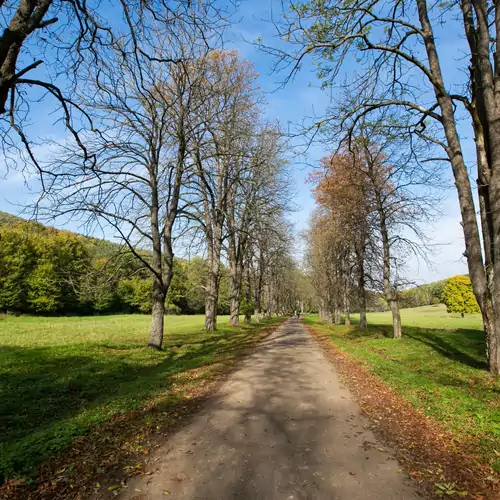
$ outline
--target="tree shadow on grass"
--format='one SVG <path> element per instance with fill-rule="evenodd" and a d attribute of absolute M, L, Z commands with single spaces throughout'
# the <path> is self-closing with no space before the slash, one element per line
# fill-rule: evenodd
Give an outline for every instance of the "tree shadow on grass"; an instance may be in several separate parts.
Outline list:
<path fill-rule="evenodd" d="M 428 346 L 442 356 L 452 360 L 477 369 L 487 369 L 487 362 L 485 356 L 485 349 L 484 332 L 480 330 L 461 329 L 451 330 L 434 329 L 413 327 L 403 325 L 403 337 L 419 342 Z M 370 325 L 368 329 L 364 330 L 356 326 L 349 331 L 346 336 L 354 340 L 358 339 L 379 338 L 392 338 L 392 327 L 385 325 Z"/>
<path fill-rule="evenodd" d="M 190 382 L 193 378 L 188 371 L 218 363 L 229 358 L 253 344 L 248 329 L 227 333 L 223 331 L 205 338 L 201 335 L 186 335 L 186 341 L 181 345 L 177 337 L 164 351 L 158 352 L 133 344 L 115 343 L 41 347 L 0 346 L 0 401 L 0 485 L 2 475 L 14 472 L 25 472 L 41 461 L 68 447 L 74 437 L 85 433 L 91 425 L 108 420 L 114 415 L 126 414 L 141 407 L 152 398 L 161 393 L 160 399 L 168 399 L 171 386 Z"/>
<path fill-rule="evenodd" d="M 485 356 L 485 348 L 484 333 L 478 330 L 457 329 L 453 331 L 424 329 L 413 327 L 407 327 L 403 329 L 403 334 L 430 347 L 444 357 L 474 368 L 487 370 L 488 366 Z"/>

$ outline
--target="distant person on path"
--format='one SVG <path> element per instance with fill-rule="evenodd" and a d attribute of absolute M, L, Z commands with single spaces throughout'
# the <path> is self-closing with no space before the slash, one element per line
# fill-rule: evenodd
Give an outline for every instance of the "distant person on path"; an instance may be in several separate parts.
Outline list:
<path fill-rule="evenodd" d="M 300 312 L 298 309 L 296 312 L 296 318 L 299 319 L 300 319 Z"/>

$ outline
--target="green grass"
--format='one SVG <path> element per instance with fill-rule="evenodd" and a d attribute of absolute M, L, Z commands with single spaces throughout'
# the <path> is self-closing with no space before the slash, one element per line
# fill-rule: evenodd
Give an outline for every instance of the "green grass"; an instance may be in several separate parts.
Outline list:
<path fill-rule="evenodd" d="M 171 316 L 166 319 L 167 331 L 165 348 L 161 353 L 145 347 L 150 317 L 137 315 L 116 315 L 118 316 L 50 318 L 3 316 L 0 320 L 0 477 L 31 472 L 42 461 L 68 448 L 75 437 L 85 434 L 92 426 L 151 404 L 164 404 L 179 397 L 176 387 L 181 387 L 192 379 L 189 371 L 200 367 L 213 366 L 228 360 L 254 341 L 257 330 L 269 323 L 236 328 L 228 326 L 228 317 L 219 317 L 219 331 L 211 333 L 202 331 L 204 316 Z M 211 376 L 208 368 L 205 376 Z"/>
<path fill-rule="evenodd" d="M 325 324 L 316 317 L 306 317 L 306 322 L 322 333 L 326 333 L 335 346 L 348 353 L 371 371 L 379 376 L 398 393 L 431 416 L 442 422 L 444 426 L 459 436 L 476 444 L 479 451 L 495 470 L 500 471 L 500 382 L 489 375 L 486 363 L 483 333 L 481 329 L 481 319 L 479 315 L 470 315 L 464 318 L 449 316 L 442 305 L 402 310 L 403 339 L 397 342 L 391 338 L 391 313 L 368 313 L 369 330 L 363 331 L 355 324 L 350 328 Z"/>

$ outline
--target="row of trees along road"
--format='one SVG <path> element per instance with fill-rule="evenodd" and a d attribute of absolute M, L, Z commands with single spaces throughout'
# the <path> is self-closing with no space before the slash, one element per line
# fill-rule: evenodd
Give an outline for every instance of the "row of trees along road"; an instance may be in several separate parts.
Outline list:
<path fill-rule="evenodd" d="M 323 159 L 321 168 L 310 177 L 315 186 L 314 192 L 318 208 L 312 218 L 308 238 L 308 261 L 321 305 L 320 314 L 330 322 L 340 323 L 341 310 L 345 313 L 346 323 L 350 323 L 350 303 L 355 298 L 360 314 L 360 327 L 366 329 L 366 290 L 382 291 L 392 313 L 394 339 L 402 336 L 398 299 L 399 291 L 407 284 L 404 279 L 404 266 L 408 258 L 414 254 L 425 256 L 426 240 L 419 225 L 436 215 L 434 207 L 437 202 L 437 195 L 430 186 L 436 181 L 434 173 L 422 167 L 403 141 L 392 136 L 384 136 L 377 124 L 369 124 L 363 130 L 363 135 L 358 136 L 350 145 Z"/>
<path fill-rule="evenodd" d="M 283 284 L 288 278 L 283 266 L 273 266 L 279 255 L 285 260 L 291 244 L 285 216 L 288 209 L 283 137 L 277 125 L 263 122 L 262 97 L 253 66 L 236 52 L 219 49 L 227 14 L 211 2 L 178 2 L 118 3 L 114 6 L 122 16 L 121 22 L 109 23 L 100 3 L 56 2 L 26 2 L 22 0 L 0 6 L 10 24 L 3 34 L 0 55 L 0 90 L 4 155 L 19 167 L 18 147 L 24 147 L 26 161 L 38 170 L 42 189 L 36 208 L 42 220 L 61 216 L 82 221 L 91 231 L 100 226 L 115 233 L 152 276 L 152 319 L 148 345 L 159 350 L 163 341 L 165 302 L 173 275 L 174 243 L 188 247 L 202 234 L 209 272 L 205 284 L 205 329 L 215 330 L 221 259 L 227 259 L 232 278 L 231 318 L 236 325 L 243 295 L 255 305 L 256 320 L 264 308 L 270 313 L 291 306 Z M 41 97 L 36 88 L 44 88 L 57 105 L 71 136 L 52 144 L 50 159 L 40 158 L 27 133 L 30 105 Z M 26 75 L 46 61 L 42 80 L 26 79 Z M 37 63 L 22 65 L 36 51 L 44 56 Z"/>
<path fill-rule="evenodd" d="M 298 71 L 306 57 L 314 58 L 322 86 L 336 88 L 330 110 L 312 127 L 336 138 L 357 136 L 364 120 L 377 121 L 382 109 L 399 115 L 399 133 L 411 140 L 418 139 L 425 142 L 438 170 L 444 162 L 451 167 L 460 206 L 467 262 L 474 293 L 481 310 L 485 332 L 489 369 L 494 374 L 500 374 L 500 77 L 498 69 L 500 6 L 485 0 L 444 3 L 431 3 L 426 0 L 380 1 L 357 0 L 345 3 L 333 3 L 328 0 L 291 3 L 275 25 L 283 44 L 265 49 L 277 56 L 277 65 L 286 70 L 289 76 Z M 468 168 L 464 156 L 464 143 L 457 124 L 464 117 L 473 132 L 475 143 L 475 169 L 479 207 L 477 211 Z M 450 47 L 459 47 L 460 54 L 450 67 L 443 58 L 449 58 Z M 385 123 L 390 129 L 395 124 L 390 120 Z"/>

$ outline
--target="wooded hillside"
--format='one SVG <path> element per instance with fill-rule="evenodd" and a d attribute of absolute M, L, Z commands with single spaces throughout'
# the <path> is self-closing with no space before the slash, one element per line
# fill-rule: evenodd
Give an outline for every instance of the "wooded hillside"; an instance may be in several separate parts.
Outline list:
<path fill-rule="evenodd" d="M 0 212 L 0 312 L 39 314 L 99 314 L 115 312 L 128 312 L 149 313 L 151 309 L 151 279 L 141 263 L 126 249 L 115 243 L 48 227 L 33 221 L 28 221 L 4 212 Z M 204 283 L 207 272 L 206 263 L 202 258 L 196 257 L 190 261 L 175 258 L 175 270 L 172 285 L 167 298 L 168 305 L 167 312 L 188 314 L 204 312 Z M 227 270 L 223 269 L 218 309 L 221 314 L 229 312 L 229 285 Z"/>

